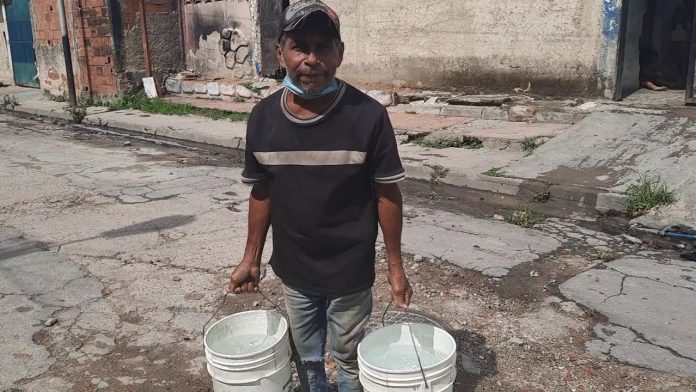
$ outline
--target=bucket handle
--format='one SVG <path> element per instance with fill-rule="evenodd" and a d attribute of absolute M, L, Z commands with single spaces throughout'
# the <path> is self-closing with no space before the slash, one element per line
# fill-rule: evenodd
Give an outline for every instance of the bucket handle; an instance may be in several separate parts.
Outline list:
<path fill-rule="evenodd" d="M 225 293 L 219 305 L 208 321 L 203 325 L 202 332 L 202 336 L 205 336 L 205 334 L 207 327 L 215 318 L 224 306 L 228 297 L 231 293 L 225 289 Z M 258 286 L 257 291 L 261 296 L 264 299 L 270 303 L 274 309 L 284 315 L 286 314 L 283 312 L 278 304 L 267 296 L 264 293 Z"/>
<path fill-rule="evenodd" d="M 422 364 L 422 363 L 415 340 L 411 327 L 411 323 L 406 323 L 408 328 L 410 337 L 413 345 L 414 351 L 416 355 L 418 363 L 426 390 L 430 389 Z M 385 318 L 387 313 L 390 308 L 394 303 L 392 299 L 385 309 L 382 315 L 381 320 L 382 326 L 385 327 Z M 408 308 L 403 308 L 403 310 L 407 315 L 410 314 Z"/>

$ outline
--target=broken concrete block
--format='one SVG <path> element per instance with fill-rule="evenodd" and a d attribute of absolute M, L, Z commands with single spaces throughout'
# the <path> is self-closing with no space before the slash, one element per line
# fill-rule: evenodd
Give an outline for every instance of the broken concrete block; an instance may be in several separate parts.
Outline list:
<path fill-rule="evenodd" d="M 377 101 L 381 104 L 386 107 L 391 106 L 394 102 L 392 94 L 381 90 L 368 90 L 366 94 Z"/>
<path fill-rule="evenodd" d="M 540 112 L 535 115 L 536 122 L 549 123 L 574 124 L 575 120 L 575 116 L 573 113 L 557 112 Z"/>
<path fill-rule="evenodd" d="M 220 87 L 219 83 L 215 82 L 210 82 L 206 84 L 207 93 L 208 95 L 215 96 L 219 96 L 221 93 Z"/>
<path fill-rule="evenodd" d="M 507 120 L 507 116 L 504 110 L 499 107 L 484 107 L 483 109 L 481 118 L 486 120 L 505 121 Z"/>
<path fill-rule="evenodd" d="M 497 107 L 505 103 L 512 101 L 512 97 L 505 95 L 468 95 L 466 96 L 460 96 L 451 98 L 447 100 L 448 103 L 454 105 L 477 106 L 482 106 Z"/>
<path fill-rule="evenodd" d="M 242 85 L 237 85 L 236 88 L 237 96 L 244 98 L 250 98 L 254 95 L 252 91 L 248 88 Z"/>
<path fill-rule="evenodd" d="M 453 106 L 444 106 L 441 111 L 441 114 L 448 117 L 466 117 L 478 119 L 482 117 L 483 109 L 482 107 L 470 106 L 463 106 L 457 105 Z"/>
<path fill-rule="evenodd" d="M 536 106 L 517 105 L 511 107 L 508 112 L 509 116 L 509 120 L 515 122 L 527 122 L 533 120 L 537 110 Z"/>
<path fill-rule="evenodd" d="M 196 83 L 192 81 L 182 81 L 182 92 L 184 93 L 191 94 L 194 92 Z"/>
<path fill-rule="evenodd" d="M 221 84 L 220 87 L 220 91 L 222 95 L 227 96 L 234 97 L 236 94 L 236 85 Z"/>
<path fill-rule="evenodd" d="M 182 91 L 182 80 L 169 77 L 171 78 L 166 79 L 165 84 L 165 88 L 167 92 L 175 94 L 180 94 Z"/>
<path fill-rule="evenodd" d="M 200 82 L 194 84 L 194 92 L 197 94 L 207 94 L 207 84 L 205 83 L 200 83 Z"/>

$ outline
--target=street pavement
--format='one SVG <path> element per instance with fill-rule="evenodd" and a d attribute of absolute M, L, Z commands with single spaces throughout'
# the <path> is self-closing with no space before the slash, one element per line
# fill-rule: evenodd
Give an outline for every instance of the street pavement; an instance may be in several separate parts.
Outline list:
<path fill-rule="evenodd" d="M 219 303 L 230 269 L 242 254 L 245 239 L 248 187 L 240 183 L 241 168 L 225 156 L 131 141 L 0 114 L 0 331 L 0 390 L 56 392 L 73 390 L 140 391 L 178 390 L 207 391 L 210 386 L 200 336 L 202 328 Z M 487 216 L 473 216 L 432 206 L 411 205 L 417 196 L 407 195 L 404 249 L 439 264 L 430 282 L 419 283 L 415 306 L 423 310 L 446 306 L 438 315 L 469 335 L 488 342 L 480 355 L 459 355 L 462 372 L 478 377 L 463 390 L 580 390 L 578 385 L 596 385 L 595 390 L 629 390 L 627 385 L 642 385 L 644 391 L 689 391 L 696 387 L 695 337 L 693 311 L 696 264 L 674 260 L 671 253 L 651 250 L 619 235 L 582 227 L 590 223 L 553 218 L 534 228 L 521 228 Z M 445 292 L 430 292 L 428 288 L 454 273 L 464 276 Z M 619 259 L 605 264 L 597 255 L 614 252 Z M 406 267 L 413 276 L 426 267 L 414 262 Z M 580 371 L 587 365 L 601 378 Z M 590 315 L 595 312 L 607 317 L 599 322 Z M 571 380 L 568 366 L 579 366 Z M 521 360 L 534 364 L 523 370 Z M 493 368 L 486 374 L 483 361 Z M 614 373 L 631 375 L 612 379 Z"/>

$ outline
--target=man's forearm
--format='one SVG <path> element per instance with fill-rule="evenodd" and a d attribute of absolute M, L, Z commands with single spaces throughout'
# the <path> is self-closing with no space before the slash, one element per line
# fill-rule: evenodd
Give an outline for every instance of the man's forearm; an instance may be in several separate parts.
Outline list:
<path fill-rule="evenodd" d="M 253 186 L 249 200 L 248 233 L 243 262 L 260 263 L 270 223 L 270 204 L 269 185 L 267 181 Z"/>
<path fill-rule="evenodd" d="M 390 266 L 394 263 L 401 264 L 401 239 L 403 222 L 402 211 L 402 196 L 399 188 L 397 184 L 377 184 L 378 196 L 378 216 L 384 239 L 387 255 L 387 260 Z"/>

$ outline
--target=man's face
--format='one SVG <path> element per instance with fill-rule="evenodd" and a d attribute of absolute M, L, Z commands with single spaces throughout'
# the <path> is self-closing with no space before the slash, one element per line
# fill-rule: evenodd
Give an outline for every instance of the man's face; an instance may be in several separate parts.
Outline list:
<path fill-rule="evenodd" d="M 342 61 L 344 48 L 343 43 L 337 39 L 324 29 L 316 28 L 307 23 L 308 26 L 288 33 L 284 41 L 280 42 L 277 48 L 277 55 L 281 65 L 285 68 L 292 79 L 303 91 L 313 93 L 323 90 L 333 79 Z"/>

